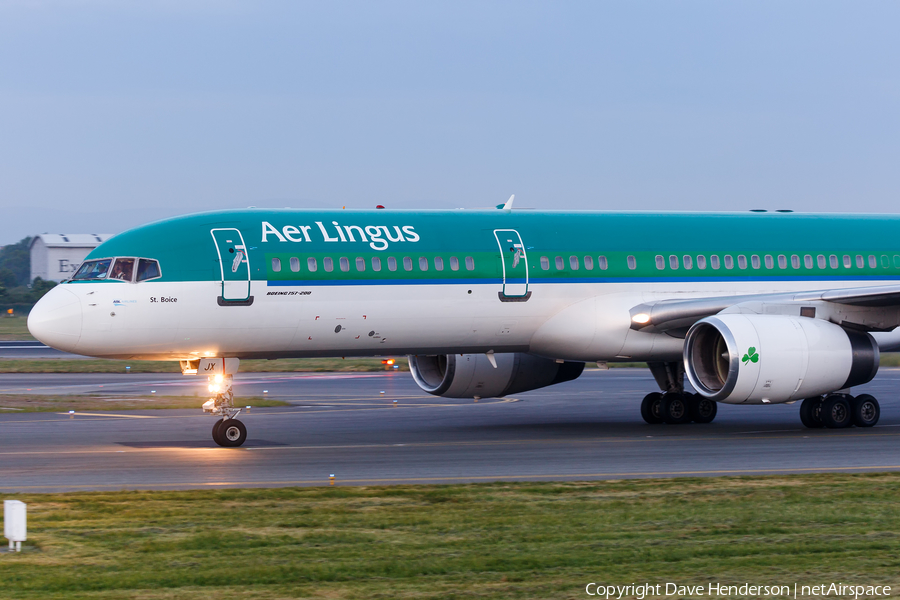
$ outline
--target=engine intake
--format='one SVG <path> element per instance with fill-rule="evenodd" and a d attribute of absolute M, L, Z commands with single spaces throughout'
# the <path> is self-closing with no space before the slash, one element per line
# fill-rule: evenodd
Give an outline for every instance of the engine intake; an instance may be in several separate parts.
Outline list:
<path fill-rule="evenodd" d="M 576 379 L 583 372 L 584 362 L 560 362 L 523 353 L 494 354 L 497 365 L 495 369 L 485 354 L 412 355 L 408 357 L 411 372 L 417 385 L 426 392 L 438 396 L 459 398 L 496 397 L 527 391 Z"/>
<path fill-rule="evenodd" d="M 692 326 L 685 339 L 684 352 L 685 369 L 689 380 L 698 393 L 713 400 L 729 403 L 777 403 L 812 397 L 868 382 L 875 376 L 879 365 L 879 349 L 873 337 L 867 333 L 849 330 L 827 321 L 811 318 L 773 315 L 724 314 L 703 319 Z"/>

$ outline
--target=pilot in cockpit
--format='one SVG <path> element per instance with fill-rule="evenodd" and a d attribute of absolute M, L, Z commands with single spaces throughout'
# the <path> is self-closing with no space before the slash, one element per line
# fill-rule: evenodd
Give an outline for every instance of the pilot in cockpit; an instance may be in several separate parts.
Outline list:
<path fill-rule="evenodd" d="M 125 281 L 131 281 L 133 272 L 134 262 L 134 258 L 118 258 L 116 261 L 110 276 L 108 277 L 111 279 L 117 279 Z"/>

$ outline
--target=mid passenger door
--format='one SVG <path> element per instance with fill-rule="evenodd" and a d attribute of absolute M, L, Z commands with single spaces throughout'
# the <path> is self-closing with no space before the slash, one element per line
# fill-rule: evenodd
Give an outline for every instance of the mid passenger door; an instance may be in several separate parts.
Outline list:
<path fill-rule="evenodd" d="M 502 265 L 502 287 L 499 299 L 517 301 L 527 300 L 530 295 L 528 288 L 529 271 L 525 246 L 519 233 L 512 229 L 499 229 L 493 231 L 499 247 Z"/>
<path fill-rule="evenodd" d="M 246 245 L 239 230 L 231 228 L 223 228 L 221 229 L 212 229 L 211 234 L 215 243 L 220 265 L 221 279 L 221 295 L 219 299 L 219 305 L 236 304 L 248 304 L 252 302 L 250 294 L 250 268 Z"/>

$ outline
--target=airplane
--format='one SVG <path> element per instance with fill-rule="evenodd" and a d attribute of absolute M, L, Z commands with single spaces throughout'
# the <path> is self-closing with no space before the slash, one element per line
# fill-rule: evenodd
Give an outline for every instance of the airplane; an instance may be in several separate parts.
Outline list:
<path fill-rule="evenodd" d="M 734 404 L 800 403 L 800 420 L 808 428 L 872 427 L 880 418 L 880 403 L 869 394 L 853 396 L 851 388 L 869 382 L 878 371 L 880 352 L 900 349 L 900 222 L 900 216 L 753 211 L 744 213 L 537 211 L 512 208 L 512 198 L 495 209 L 438 211 L 249 209 L 206 212 L 159 221 L 118 234 L 93 250 L 72 277 L 49 291 L 31 310 L 27 326 L 36 339 L 63 351 L 101 358 L 180 361 L 183 374 L 207 374 L 210 396 L 202 408 L 216 417 L 212 440 L 225 447 L 241 446 L 248 436 L 231 388 L 242 359 L 406 355 L 415 384 L 432 395 L 461 398 L 502 397 L 572 380 L 580 376 L 587 363 L 646 362 L 659 388 L 643 397 L 640 414 L 648 424 L 711 423 L 719 402 Z M 684 390 L 686 376 L 696 393 Z"/>

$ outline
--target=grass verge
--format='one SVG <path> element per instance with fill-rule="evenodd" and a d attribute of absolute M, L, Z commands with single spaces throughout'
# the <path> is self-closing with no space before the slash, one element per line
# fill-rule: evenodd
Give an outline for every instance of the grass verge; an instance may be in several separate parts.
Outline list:
<path fill-rule="evenodd" d="M 199 409 L 207 397 L 186 396 L 112 397 L 77 395 L 52 397 L 44 395 L 0 395 L 0 413 L 29 412 L 64 412 L 72 410 L 78 412 L 165 409 Z M 266 407 L 289 406 L 290 404 L 282 401 L 259 397 L 244 397 L 240 399 L 240 406 Z"/>
<path fill-rule="evenodd" d="M 0 358 L 0 373 L 167 373 L 180 374 L 180 367 L 178 361 L 134 361 L 91 359 L 14 359 Z M 241 360 L 240 372 L 376 372 L 385 371 L 380 358 L 311 358 L 307 359 Z M 405 359 L 398 359 L 399 371 L 409 371 L 408 365 Z M 126 366 L 132 367 L 126 372 Z"/>
<path fill-rule="evenodd" d="M 13 317 L 9 317 L 5 314 L 6 308 L 2 308 L 3 314 L 0 314 L 0 340 L 34 340 L 27 328 L 27 316 L 21 315 L 17 315 Z"/>
<path fill-rule="evenodd" d="M 92 599 L 307 598 L 377 599 L 386 598 L 586 598 L 584 587 L 589 581 L 623 585 L 636 582 L 706 585 L 710 582 L 806 585 L 828 583 L 900 585 L 900 512 L 896 510 L 900 473 L 552 483 L 508 483 L 344 488 L 340 487 L 150 492 L 118 492 L 16 495 L 29 505 L 29 539 L 22 554 L 0 554 L 0 579 L 5 597 L 21 599 Z"/>

